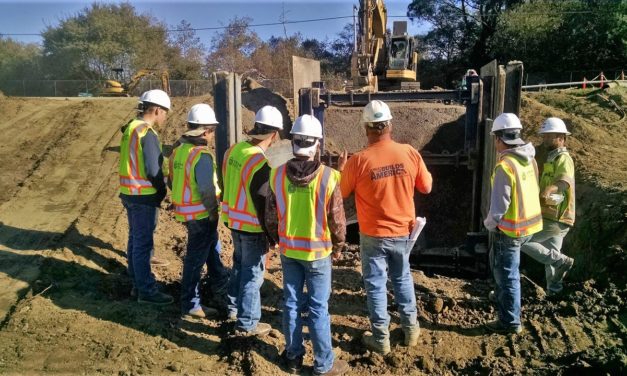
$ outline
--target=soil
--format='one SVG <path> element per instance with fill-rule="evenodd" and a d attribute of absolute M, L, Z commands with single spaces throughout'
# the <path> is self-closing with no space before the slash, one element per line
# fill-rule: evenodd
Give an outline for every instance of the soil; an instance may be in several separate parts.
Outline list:
<path fill-rule="evenodd" d="M 133 116 L 136 98 L 114 98 L 27 99 L 0 97 L 0 157 L 4 162 L 0 175 L 0 374 L 98 374 L 117 375 L 188 374 L 281 375 L 278 357 L 285 343 L 281 332 L 281 297 L 282 275 L 278 256 L 272 253 L 262 293 L 262 320 L 274 328 L 265 338 L 238 340 L 228 337 L 228 325 L 221 320 L 181 321 L 177 305 L 161 308 L 140 306 L 129 297 L 130 282 L 125 272 L 126 259 L 127 221 L 117 193 L 117 168 L 121 125 Z M 338 356 L 351 364 L 350 375 L 495 374 L 625 374 L 627 367 L 625 344 L 627 329 L 627 287 L 612 270 L 624 263 L 625 201 L 623 174 L 613 178 L 607 164 L 598 162 L 604 147 L 624 150 L 624 142 L 601 139 L 596 128 L 584 128 L 571 137 L 577 163 L 581 165 L 579 199 L 582 215 L 602 211 L 595 219 L 581 222 L 591 230 L 576 237 L 604 262 L 605 271 L 579 272 L 568 279 L 563 297 L 546 299 L 541 288 L 542 278 L 523 278 L 523 334 L 512 336 L 489 334 L 481 326 L 494 317 L 494 308 L 486 298 L 491 288 L 490 281 L 452 278 L 413 271 L 422 333 L 417 348 L 402 347 L 402 331 L 390 296 L 393 353 L 384 357 L 364 350 L 359 337 L 369 326 L 357 246 L 351 245 L 334 270 L 330 306 L 333 342 Z M 169 266 L 152 269 L 163 288 L 177 298 L 187 233 L 169 210 L 161 210 L 155 238 L 155 255 L 170 262 Z M 436 125 L 459 122 L 464 113 L 455 106 L 434 105 L 425 109 L 424 121 L 400 108 L 397 118 L 424 125 L 425 135 L 414 145 L 422 149 L 442 127 Z M 176 98 L 167 125 L 158 130 L 165 145 L 172 145 L 184 128 L 187 108 L 198 102 L 213 103 L 210 97 Z M 538 108 L 559 113 L 531 97 L 524 102 L 523 120 L 538 124 Z M 350 139 L 358 150 L 361 136 L 345 127 L 341 136 L 334 135 L 330 124 L 330 143 Z M 226 228 L 220 227 L 224 263 L 231 265 L 232 242 Z M 311 374 L 312 352 L 309 340 L 305 374 Z M 251 124 L 254 109 L 243 112 L 245 124 Z M 449 150 L 443 139 L 433 151 Z M 624 125 L 610 130 L 625 137 Z M 607 240 L 596 237 L 612 231 Z"/>

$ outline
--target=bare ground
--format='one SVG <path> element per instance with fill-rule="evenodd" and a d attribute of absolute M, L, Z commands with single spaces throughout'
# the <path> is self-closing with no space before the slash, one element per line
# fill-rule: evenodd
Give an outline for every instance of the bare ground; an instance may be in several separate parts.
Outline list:
<path fill-rule="evenodd" d="M 125 274 L 125 245 L 127 233 L 126 216 L 117 196 L 117 166 L 119 147 L 119 127 L 132 116 L 136 99 L 81 99 L 59 100 L 0 98 L 0 132 L 2 165 L 0 187 L 0 373 L 7 374 L 217 374 L 283 374 L 277 362 L 284 343 L 281 333 L 281 272 L 278 257 L 273 254 L 262 291 L 263 319 L 275 328 L 266 338 L 241 341 L 227 338 L 228 326 L 220 320 L 181 321 L 176 305 L 162 309 L 140 306 L 129 298 L 130 282 Z M 358 338 L 368 327 L 365 297 L 361 280 L 357 248 L 353 246 L 334 270 L 331 304 L 333 342 L 338 356 L 350 362 L 352 375 L 365 374 L 624 374 L 627 361 L 625 353 L 627 288 L 611 278 L 599 282 L 581 279 L 567 283 L 567 299 L 546 300 L 536 281 L 524 280 L 523 316 L 525 329 L 522 335 L 509 337 L 489 334 L 480 326 L 495 315 L 486 297 L 491 285 L 485 280 L 466 280 L 413 272 L 422 328 L 420 346 L 410 349 L 402 346 L 398 317 L 393 313 L 392 326 L 393 354 L 383 357 L 365 351 Z M 184 229 L 165 209 L 161 213 L 155 238 L 157 255 L 172 262 L 169 266 L 153 270 L 163 287 L 177 297 L 186 237 Z M 177 99 L 167 127 L 160 131 L 165 145 L 172 145 L 184 125 L 186 109 L 205 98 Z M 221 228 L 224 261 L 229 265 L 232 246 L 228 232 Z M 310 344 L 306 364 L 312 364 Z M 609 242 L 618 247 L 625 244 L 617 240 Z"/>

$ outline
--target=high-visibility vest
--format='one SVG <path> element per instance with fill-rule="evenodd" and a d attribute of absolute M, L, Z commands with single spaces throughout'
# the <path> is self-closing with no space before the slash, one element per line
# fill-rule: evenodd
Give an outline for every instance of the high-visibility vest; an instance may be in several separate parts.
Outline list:
<path fill-rule="evenodd" d="M 505 214 L 499 222 L 498 227 L 502 232 L 511 237 L 516 238 L 527 236 L 538 232 L 542 230 L 542 216 L 539 198 L 538 177 L 538 172 L 535 160 L 525 164 L 521 163 L 515 156 L 509 155 L 504 155 L 495 167 L 495 173 L 500 167 L 509 178 L 511 186 L 511 198 L 509 207 Z M 492 186 L 494 183 L 494 173 L 492 176 Z"/>
<path fill-rule="evenodd" d="M 276 199 L 279 224 L 279 250 L 287 257 L 308 261 L 318 260 L 326 257 L 332 252 L 332 242 L 327 221 L 327 208 L 333 192 L 340 180 L 340 172 L 325 166 L 320 167 L 315 178 L 307 186 L 295 186 L 286 175 L 286 166 L 285 164 L 271 171 L 270 185 Z"/>
<path fill-rule="evenodd" d="M 213 163 L 213 182 L 216 192 L 216 197 L 219 197 L 220 191 L 217 178 L 216 169 L 215 158 L 205 146 L 198 146 L 188 143 L 183 143 L 174 149 L 170 159 L 170 179 L 172 183 L 172 200 L 176 219 L 182 222 L 207 218 L 209 215 L 208 211 L 202 202 L 202 198 L 196 182 L 195 171 L 195 167 L 200 159 L 202 154 L 208 154 L 212 157 Z"/>
<path fill-rule="evenodd" d="M 559 180 L 564 180 L 569 183 L 569 187 L 564 193 L 564 199 L 559 205 L 549 205 L 544 202 L 542 204 L 542 214 L 544 218 L 566 224 L 573 227 L 575 220 L 575 176 L 556 176 L 555 167 L 560 159 L 564 163 L 573 164 L 572 159 L 565 149 L 559 152 L 555 158 L 546 161 L 543 166 L 542 174 L 540 180 L 540 190 L 541 192 L 549 186 L 554 184 Z"/>
<path fill-rule="evenodd" d="M 221 218 L 229 228 L 242 231 L 254 233 L 259 233 L 263 232 L 262 228 L 258 219 L 256 210 L 253 203 L 250 191 L 250 184 L 255 173 L 261 169 L 267 162 L 265 155 L 262 149 L 247 142 L 243 141 L 232 146 L 225 154 L 222 168 L 224 192 L 221 206 L 222 212 Z"/>
<path fill-rule="evenodd" d="M 119 167 L 120 193 L 127 195 L 151 195 L 157 192 L 148 179 L 145 171 L 144 158 L 142 149 L 141 140 L 150 131 L 154 131 L 150 125 L 142 120 L 138 119 L 133 119 L 127 126 L 123 134 L 120 147 L 120 162 Z"/>

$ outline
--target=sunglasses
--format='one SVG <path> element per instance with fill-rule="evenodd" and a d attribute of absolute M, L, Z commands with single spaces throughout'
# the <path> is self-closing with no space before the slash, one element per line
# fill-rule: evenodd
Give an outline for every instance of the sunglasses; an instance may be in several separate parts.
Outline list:
<path fill-rule="evenodd" d="M 315 145 L 316 141 L 316 139 L 314 138 L 310 138 L 308 139 L 293 139 L 294 144 L 299 147 L 303 148 L 307 148 L 312 146 Z"/>

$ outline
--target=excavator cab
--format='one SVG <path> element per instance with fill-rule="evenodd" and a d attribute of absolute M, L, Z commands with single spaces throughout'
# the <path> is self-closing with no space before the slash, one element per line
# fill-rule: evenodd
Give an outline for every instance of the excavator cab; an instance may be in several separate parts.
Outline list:
<path fill-rule="evenodd" d="M 393 25 L 393 32 L 389 42 L 388 53 L 388 61 L 386 73 L 386 79 L 390 80 L 416 82 L 416 71 L 418 56 L 416 49 L 416 40 L 407 34 L 407 21 L 396 21 Z"/>

